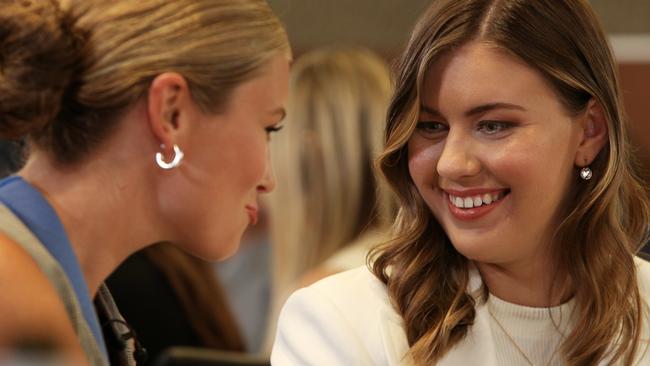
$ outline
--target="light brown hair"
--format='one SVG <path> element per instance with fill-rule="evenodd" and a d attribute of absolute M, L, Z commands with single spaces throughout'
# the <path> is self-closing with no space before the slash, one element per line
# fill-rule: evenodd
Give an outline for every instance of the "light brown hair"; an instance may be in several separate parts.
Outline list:
<path fill-rule="evenodd" d="M 382 133 L 392 86 L 388 64 L 381 58 L 366 48 L 334 47 L 312 51 L 298 58 L 292 67 L 286 124 L 281 134 L 275 138 L 271 147 L 278 187 L 269 197 L 271 232 L 273 247 L 273 302 L 270 329 L 275 330 L 275 318 L 289 293 L 294 290 L 303 276 L 337 252 L 370 232 L 379 232 L 388 227 L 390 212 L 395 207 L 386 187 L 379 189 L 372 163 L 382 150 Z"/>
<path fill-rule="evenodd" d="M 568 112 L 581 113 L 593 97 L 603 107 L 610 141 L 593 162 L 594 178 L 588 182 L 578 182 L 577 174 L 572 196 L 567 198 L 569 210 L 555 233 L 555 250 L 572 286 L 566 296 L 574 296 L 577 311 L 574 328 L 562 344 L 562 354 L 567 365 L 593 365 L 605 359 L 631 366 L 639 349 L 641 325 L 647 320 L 637 284 L 634 256 L 646 239 L 650 214 L 647 193 L 636 176 L 618 84 L 615 64 L 605 36 L 594 12 L 585 0 L 440 0 L 434 2 L 417 24 L 407 48 L 397 66 L 396 90 L 390 106 L 385 135 L 386 148 L 377 163 L 398 197 L 400 208 L 394 240 L 374 253 L 373 272 L 387 285 L 390 297 L 404 320 L 411 353 L 418 364 L 432 364 L 439 360 L 466 335 L 474 320 L 476 303 L 482 299 L 467 293 L 469 261 L 455 250 L 449 239 L 420 196 L 408 172 L 406 144 L 417 123 L 424 75 L 428 67 L 442 56 L 471 41 L 488 42 L 523 60 L 550 82 Z"/>
<path fill-rule="evenodd" d="M 150 82 L 162 72 L 178 72 L 187 80 L 193 100 L 205 111 L 217 113 L 225 107 L 235 86 L 254 77 L 261 67 L 277 52 L 290 52 L 285 31 L 264 0 L 141 0 L 137 1 L 71 0 L 0 0 L 0 47 L 3 53 L 0 64 L 0 136 L 10 138 L 28 135 L 36 145 L 52 154 L 56 161 L 67 163 L 78 161 L 109 134 L 119 115 L 148 92 Z"/>

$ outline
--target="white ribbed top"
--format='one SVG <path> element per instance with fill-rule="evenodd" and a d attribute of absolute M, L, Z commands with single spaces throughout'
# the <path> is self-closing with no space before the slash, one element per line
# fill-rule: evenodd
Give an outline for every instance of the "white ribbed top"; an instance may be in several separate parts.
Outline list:
<path fill-rule="evenodd" d="M 518 366 L 529 366 L 529 364 L 514 344 L 512 339 L 517 345 L 536 366 L 543 366 L 547 365 L 558 366 L 564 365 L 560 352 L 558 348 L 561 342 L 569 332 L 572 326 L 571 315 L 575 303 L 571 300 L 559 306 L 547 308 L 537 308 L 518 305 L 507 302 L 491 294 L 488 298 L 487 306 L 493 317 L 490 317 L 490 324 L 495 343 L 497 361 L 499 365 Z M 508 332 L 512 340 L 504 332 L 498 323 Z"/>

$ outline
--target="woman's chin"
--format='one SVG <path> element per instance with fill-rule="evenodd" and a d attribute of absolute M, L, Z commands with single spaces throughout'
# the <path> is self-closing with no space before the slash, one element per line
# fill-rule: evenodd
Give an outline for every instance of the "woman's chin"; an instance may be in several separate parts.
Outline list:
<path fill-rule="evenodd" d="M 216 244 L 214 242 L 196 247 L 192 248 L 181 248 L 194 256 L 210 262 L 216 262 L 225 260 L 233 256 L 238 250 L 240 246 L 241 236 L 236 239 L 230 240 L 226 242 L 222 240 L 220 243 Z"/>
<path fill-rule="evenodd" d="M 494 253 L 493 247 L 486 243 L 479 241 L 474 240 L 470 241 L 455 241 L 453 245 L 456 250 L 457 251 L 466 258 L 473 261 L 482 262 L 486 262 L 490 261 L 490 258 L 493 257 Z"/>

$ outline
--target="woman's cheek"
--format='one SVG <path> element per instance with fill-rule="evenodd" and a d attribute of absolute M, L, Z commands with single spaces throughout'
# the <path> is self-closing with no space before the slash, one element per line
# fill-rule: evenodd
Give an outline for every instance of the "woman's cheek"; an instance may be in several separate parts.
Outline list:
<path fill-rule="evenodd" d="M 433 181 L 437 173 L 437 163 L 439 156 L 439 150 L 434 146 L 427 144 L 415 142 L 410 142 L 409 147 L 408 162 L 409 172 L 414 182 L 415 182 L 419 190 L 421 185 L 434 183 Z"/>

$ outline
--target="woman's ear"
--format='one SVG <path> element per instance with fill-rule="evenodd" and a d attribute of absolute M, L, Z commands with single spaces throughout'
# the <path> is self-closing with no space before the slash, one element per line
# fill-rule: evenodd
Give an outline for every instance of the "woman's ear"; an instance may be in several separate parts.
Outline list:
<path fill-rule="evenodd" d="M 152 82 L 148 91 L 147 104 L 148 121 L 151 131 L 160 144 L 165 146 L 165 150 L 171 152 L 179 137 L 181 114 L 186 112 L 187 104 L 190 98 L 188 85 L 184 77 L 177 73 L 170 72 L 158 75 Z"/>
<path fill-rule="evenodd" d="M 598 154 L 608 142 L 608 126 L 604 111 L 600 103 L 593 98 L 588 103 L 586 110 L 580 118 L 581 130 L 581 138 L 574 162 L 576 166 L 583 167 L 591 164 Z"/>

